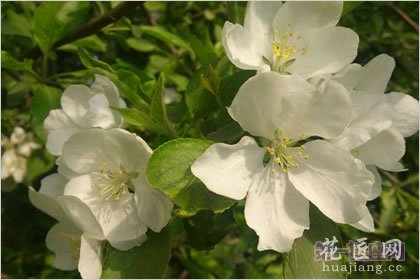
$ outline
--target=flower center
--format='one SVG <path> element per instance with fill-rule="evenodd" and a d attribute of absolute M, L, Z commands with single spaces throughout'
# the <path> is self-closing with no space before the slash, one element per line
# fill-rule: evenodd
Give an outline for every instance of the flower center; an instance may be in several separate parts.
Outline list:
<path fill-rule="evenodd" d="M 138 176 L 138 172 L 127 172 L 121 164 L 118 170 L 113 170 L 109 168 L 107 163 L 102 164 L 98 171 L 92 173 L 91 177 L 93 181 L 93 187 L 98 190 L 99 195 L 107 201 L 111 198 L 113 198 L 117 201 L 119 200 L 121 195 L 128 193 L 130 185 L 130 180 Z"/>
<path fill-rule="evenodd" d="M 285 72 L 287 67 L 292 63 L 293 63 L 298 55 L 306 53 L 308 46 L 300 47 L 300 49 L 298 45 L 302 45 L 301 41 L 302 37 L 299 35 L 292 34 L 294 33 L 289 30 L 292 23 L 288 23 L 288 27 L 287 32 L 280 34 L 277 28 L 273 30 L 274 34 L 274 38 L 271 43 L 272 43 L 273 59 L 272 70 L 280 72 Z"/>
<path fill-rule="evenodd" d="M 298 158 L 306 160 L 310 157 L 302 152 L 306 147 L 302 144 L 298 143 L 306 138 L 303 133 L 300 138 L 291 139 L 288 137 L 282 135 L 276 131 L 277 136 L 276 136 L 274 141 L 270 145 L 266 147 L 267 152 L 270 157 L 273 157 L 272 164 L 278 164 L 283 173 L 287 173 L 288 169 L 291 167 L 298 168 L 299 164 L 294 159 Z M 277 172 L 273 165 L 272 173 L 274 174 Z"/>

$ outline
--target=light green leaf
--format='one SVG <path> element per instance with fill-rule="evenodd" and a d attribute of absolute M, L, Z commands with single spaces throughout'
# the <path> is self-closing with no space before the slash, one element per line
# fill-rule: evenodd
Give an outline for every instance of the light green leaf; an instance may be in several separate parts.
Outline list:
<path fill-rule="evenodd" d="M 61 90 L 57 88 L 44 85 L 35 85 L 33 88 L 33 95 L 32 102 L 30 110 L 30 122 L 32 129 L 38 137 L 45 141 L 46 139 L 46 134 L 43 127 L 43 123 L 45 119 L 48 115 L 51 110 L 59 108 L 60 104 Z"/>
<path fill-rule="evenodd" d="M 342 14 L 342 16 L 350 12 L 364 2 L 365 1 L 345 1 L 343 2 L 344 4 Z"/>
<path fill-rule="evenodd" d="M 62 2 L 44 2 L 36 9 L 33 24 L 35 38 L 43 53 L 47 55 L 53 45 L 65 36 L 69 30 L 83 22 L 87 14 L 89 6 L 89 2 L 78 2 L 64 1 Z"/>
<path fill-rule="evenodd" d="M 177 139 L 168 142 L 157 148 L 150 159 L 146 170 L 147 179 L 150 185 L 168 195 L 171 200 L 181 208 L 180 215 L 189 216 L 193 215 L 200 210 L 212 210 L 217 213 L 223 212 L 233 204 L 234 200 L 212 193 L 193 175 L 190 169 L 195 160 L 213 143 L 209 141 L 196 139 Z"/>
<path fill-rule="evenodd" d="M 126 40 L 128 46 L 133 49 L 140 52 L 150 52 L 156 49 L 156 46 L 147 40 L 139 38 L 131 37 Z"/>
<path fill-rule="evenodd" d="M 161 26 L 140 26 L 140 30 L 146 34 L 147 34 L 165 42 L 166 44 L 170 46 L 174 45 L 184 49 L 190 52 L 192 52 L 192 50 L 189 43 L 183 39 L 171 32 L 170 32 L 163 27 Z"/>
<path fill-rule="evenodd" d="M 109 245 L 105 248 L 104 255 L 102 275 L 101 278 L 125 279 L 152 278 L 163 278 L 167 265 L 168 265 L 171 253 L 171 247 L 170 228 L 168 226 L 159 233 L 149 232 L 147 241 L 140 246 L 126 251 L 120 251 L 113 248 Z"/>
<path fill-rule="evenodd" d="M 58 48 L 58 50 L 64 51 L 77 52 L 77 47 L 81 47 L 89 49 L 93 51 L 100 52 L 105 52 L 106 50 L 106 44 L 96 35 L 93 35 L 86 37 L 76 41 L 72 43 L 66 44 Z"/>
<path fill-rule="evenodd" d="M 27 160 L 27 171 L 26 180 L 28 184 L 32 185 L 35 179 L 44 174 L 48 171 L 54 166 L 55 162 L 55 157 L 51 155 L 44 149 L 39 149 L 34 151 L 33 151 Z"/>
<path fill-rule="evenodd" d="M 17 70 L 28 71 L 32 69 L 32 67 L 33 61 L 28 59 L 24 59 L 23 63 L 19 61 L 14 58 L 13 58 L 11 54 L 5 51 L 1 51 L 1 68 L 13 70 Z"/>
<path fill-rule="evenodd" d="M 28 19 L 21 15 L 16 14 L 13 10 L 8 10 L 7 13 L 7 17 L 4 19 L 2 19 L 1 28 L 1 34 L 4 35 L 16 35 L 26 37 L 32 39 L 32 33 L 31 35 L 32 27 Z"/>
<path fill-rule="evenodd" d="M 324 242 L 326 237 L 331 241 L 334 235 L 339 242 L 335 244 L 338 248 L 342 247 L 340 233 L 335 223 L 330 220 L 326 217 L 315 207 L 311 204 L 310 213 L 310 230 L 305 230 L 302 237 L 295 240 L 292 250 L 284 255 L 284 270 L 285 278 L 291 278 L 295 279 L 299 278 L 303 279 L 338 278 L 346 278 L 346 272 L 323 271 L 323 261 L 315 261 L 315 245 L 316 241 Z M 344 263 L 343 259 L 340 260 L 324 262 L 327 266 L 335 265 L 341 267 Z"/>
<path fill-rule="evenodd" d="M 139 129 L 140 130 L 147 130 L 152 132 L 161 133 L 162 133 L 162 131 L 158 123 L 157 123 L 146 114 L 142 112 L 135 109 L 129 108 L 125 109 L 117 108 L 113 107 L 113 109 L 119 112 L 127 123 Z"/>
<path fill-rule="evenodd" d="M 78 51 L 79 57 L 83 65 L 87 68 L 95 71 L 101 74 L 109 76 L 110 75 L 106 75 L 110 73 L 115 75 L 115 72 L 110 65 L 104 62 L 94 58 L 83 48 L 82 47 L 78 47 Z"/>

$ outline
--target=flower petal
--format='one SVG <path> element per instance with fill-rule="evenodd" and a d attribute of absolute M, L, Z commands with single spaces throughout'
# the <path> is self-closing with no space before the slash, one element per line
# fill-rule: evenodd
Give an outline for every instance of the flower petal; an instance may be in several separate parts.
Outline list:
<path fill-rule="evenodd" d="M 90 88 L 94 93 L 104 95 L 108 101 L 110 106 L 119 107 L 120 103 L 119 93 L 118 89 L 115 85 L 110 79 L 105 76 L 97 74 L 96 73 L 94 83 L 92 84 Z"/>
<path fill-rule="evenodd" d="M 144 140 L 132 133 L 121 129 L 111 129 L 107 130 L 97 129 L 86 129 L 72 136 L 66 143 L 63 148 L 62 158 L 67 166 L 72 170 L 81 174 L 85 174 L 98 170 L 101 165 L 107 163 L 110 169 L 119 169 L 121 164 L 127 172 L 137 172 L 140 174 L 145 174 L 146 165 L 151 155 L 152 151 Z"/>
<path fill-rule="evenodd" d="M 354 223 L 362 219 L 366 206 L 367 199 L 371 191 L 374 180 L 374 175 L 366 169 L 365 165 L 360 160 L 356 159 L 349 153 L 325 141 L 318 140 L 306 143 L 304 153 L 309 156 L 309 160 L 296 159 L 300 167 L 289 169 L 289 179 L 296 189 L 300 192 L 316 206 L 327 216 L 336 222 L 341 223 Z"/>
<path fill-rule="evenodd" d="M 369 141 L 357 148 L 355 152 L 357 157 L 363 161 L 367 165 L 375 165 L 383 169 L 396 172 L 405 170 L 400 162 L 397 162 L 401 159 L 405 152 L 405 143 L 404 139 L 398 131 L 391 128 L 383 131 Z"/>
<path fill-rule="evenodd" d="M 343 68 L 333 76 L 333 79 L 343 85 L 349 92 L 352 91 L 360 80 L 363 73 L 362 66 L 358 64 L 354 63 Z"/>
<path fill-rule="evenodd" d="M 77 198 L 88 207 L 102 229 L 106 239 L 112 244 L 112 242 L 124 242 L 137 239 L 147 231 L 147 227 L 137 216 L 133 194 L 129 193 L 121 196 L 119 200 L 111 199 L 107 200 L 99 194 L 99 191 L 93 188 L 91 178 L 89 175 L 84 175 L 70 180 L 65 189 L 65 196 L 73 196 Z M 121 250 L 125 249 L 126 250 L 130 248 L 116 248 Z M 133 242 L 132 246 L 140 245 Z"/>
<path fill-rule="evenodd" d="M 373 232 L 375 231 L 374 222 L 373 218 L 368 209 L 366 207 L 366 212 L 364 217 L 359 221 L 357 223 L 351 224 L 354 227 L 362 231 L 367 232 Z"/>
<path fill-rule="evenodd" d="M 211 146 L 197 159 L 191 167 L 192 173 L 202 181 L 210 191 L 233 199 L 240 200 L 244 198 L 255 177 L 263 168 L 263 160 L 265 153 L 265 149 L 259 147 L 253 138 L 245 136 L 237 144 L 233 145 L 218 143 Z"/>
<path fill-rule="evenodd" d="M 83 85 L 71 85 L 64 91 L 61 97 L 61 103 L 63 110 L 71 119 L 74 122 L 79 126 L 83 128 L 89 127 L 86 121 L 85 116 L 88 111 L 89 107 L 88 103 L 90 99 L 94 94 L 89 88 Z"/>
<path fill-rule="evenodd" d="M 280 34 L 292 32 L 298 34 L 306 33 L 313 30 L 328 26 L 335 26 L 340 19 L 343 7 L 343 3 L 338 1 L 318 2 L 316 1 L 312 2 L 287 1 L 278 11 L 273 20 L 273 28 L 278 29 Z"/>
<path fill-rule="evenodd" d="M 295 190 L 285 175 L 279 170 L 278 166 L 274 168 L 278 171 L 272 175 L 272 167 L 270 162 L 259 175 L 249 190 L 245 207 L 245 216 L 247 225 L 254 229 L 259 237 L 258 250 L 263 250 L 272 249 L 281 252 L 286 252 L 291 250 L 293 243 L 295 239 L 302 236 L 304 229 L 309 229 L 309 204 L 308 200 Z"/>
<path fill-rule="evenodd" d="M 222 42 L 227 56 L 232 63 L 237 67 L 241 69 L 253 70 L 261 68 L 264 64 L 262 57 L 264 56 L 261 50 L 253 40 L 250 32 L 242 26 L 238 24 L 233 24 L 229 22 L 225 22 L 222 33 Z"/>
<path fill-rule="evenodd" d="M 55 253 L 54 266 L 55 267 L 62 270 L 72 270 L 76 269 L 79 257 L 80 236 L 81 232 L 76 228 L 70 225 L 63 223 L 58 223 L 51 228 L 47 234 L 46 241 L 46 247 Z"/>
<path fill-rule="evenodd" d="M 58 197 L 64 195 L 64 189 L 66 184 L 68 180 L 60 174 L 55 173 L 46 177 L 41 180 L 41 187 L 38 193 L 30 186 L 28 195 L 31 202 L 34 206 L 59 221 L 63 221 L 66 219 L 66 215 L 61 206 L 57 200 Z"/>
<path fill-rule="evenodd" d="M 280 129 L 282 133 L 290 138 L 300 137 L 302 133 L 309 136 L 316 135 L 328 138 L 333 137 L 341 132 L 348 123 L 351 112 L 351 106 L 346 89 L 334 81 L 327 82 L 318 90 L 299 76 L 288 76 L 273 72 L 266 72 L 251 78 L 240 88 L 229 109 L 230 114 L 240 125 L 243 129 L 257 136 L 262 136 L 268 139 L 273 139 L 275 130 Z M 332 106 L 336 110 L 331 110 Z"/>
<path fill-rule="evenodd" d="M 102 272 L 102 261 L 101 263 L 102 256 L 101 252 L 102 248 L 102 242 L 98 240 L 91 238 L 85 234 L 81 234 L 80 256 L 78 265 L 78 269 L 83 279 L 100 279 Z"/>
<path fill-rule="evenodd" d="M 143 222 L 151 229 L 156 232 L 160 232 L 168 223 L 171 218 L 171 211 L 173 207 L 173 203 L 164 194 L 157 190 L 150 187 L 147 183 L 145 179 L 141 178 L 137 178 L 132 180 L 132 182 L 135 187 L 135 201 L 138 215 Z"/>
<path fill-rule="evenodd" d="M 375 177 L 375 181 L 372 187 L 371 193 L 370 194 L 368 198 L 369 202 L 371 200 L 373 200 L 380 196 L 380 195 L 382 191 L 382 178 L 377 169 L 376 166 L 372 165 L 367 166 L 367 168 L 374 176 Z"/>
<path fill-rule="evenodd" d="M 45 129 L 47 133 L 49 133 L 55 130 L 73 128 L 77 128 L 77 126 L 64 111 L 64 110 L 60 109 L 56 109 L 50 111 L 47 117 L 44 121 L 44 129 Z"/>
<path fill-rule="evenodd" d="M 400 132 L 403 137 L 408 137 L 414 134 L 418 131 L 419 127 L 419 102 L 414 98 L 406 94 L 398 92 L 392 92 L 384 95 L 386 102 L 392 106 L 394 111 L 392 121 L 392 127 Z"/>
<path fill-rule="evenodd" d="M 103 94 L 97 94 L 89 100 L 89 109 L 86 117 L 90 126 L 93 127 L 103 128 L 106 129 L 116 127 L 117 125 L 116 120 L 115 122 L 113 111 L 109 107 L 109 103 L 107 97 Z"/>
<path fill-rule="evenodd" d="M 307 39 L 307 51 L 303 54 L 297 56 L 296 60 L 287 70 L 292 74 L 301 76 L 307 79 L 319 75 L 336 72 L 353 61 L 356 57 L 359 40 L 358 36 L 355 32 L 348 28 L 340 27 L 325 27 L 306 35 Z"/>
<path fill-rule="evenodd" d="M 46 148 L 52 155 L 59 156 L 61 155 L 64 143 L 74 134 L 80 131 L 82 129 L 78 128 L 70 128 L 66 129 L 61 129 L 55 130 L 50 132 L 47 137 Z"/>
<path fill-rule="evenodd" d="M 388 104 L 384 103 L 378 103 L 365 113 L 360 115 L 353 120 L 352 121 L 349 127 L 344 130 L 340 135 L 331 141 L 331 143 L 344 149 L 349 151 L 354 149 L 367 142 L 371 139 L 377 135 L 382 131 L 388 128 L 392 125 L 392 108 Z"/>

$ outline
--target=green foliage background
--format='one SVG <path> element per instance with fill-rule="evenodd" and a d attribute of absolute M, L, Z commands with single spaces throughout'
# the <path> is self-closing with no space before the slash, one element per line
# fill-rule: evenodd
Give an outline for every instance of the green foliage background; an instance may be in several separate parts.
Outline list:
<path fill-rule="evenodd" d="M 224 57 L 224 50 L 220 41 L 222 26 L 226 20 L 242 22 L 246 2 L 143 2 L 127 12 L 122 18 L 92 35 L 57 47 L 55 43 L 65 38 L 68 33 L 116 6 L 117 2 L 75 2 L 66 8 L 69 16 L 61 18 L 58 25 L 52 17 L 60 8 L 57 3 L 42 4 L 33 2 L 1 2 L 2 23 L 1 42 L 2 51 L 1 94 L 1 133 L 9 136 L 16 125 L 34 132 L 39 143 L 44 144 L 46 136 L 42 129 L 43 120 L 51 109 L 58 107 L 60 94 L 69 84 L 91 83 L 94 71 L 85 69 L 88 64 L 94 70 L 102 69 L 103 65 L 92 65 L 90 54 L 119 71 L 119 80 L 126 79 L 132 87 L 141 87 L 142 99 L 150 101 L 160 73 L 165 77 L 166 87 L 173 88 L 182 95 L 182 102 L 166 106 L 170 124 L 163 128 L 149 119 L 138 122 L 139 116 L 127 111 L 125 118 L 134 117 L 129 129 L 138 133 L 154 148 L 168 140 L 177 136 L 207 139 L 215 141 L 235 142 L 242 133 L 219 108 L 229 105 L 237 89 L 252 73 L 235 69 Z M 176 218 L 171 224 L 172 256 L 165 278 L 280 278 L 294 275 L 285 273 L 280 254 L 271 251 L 257 252 L 257 235 L 246 226 L 243 215 L 243 203 L 216 216 L 209 210 L 203 210 L 191 219 Z M 52 268 L 52 254 L 45 246 L 45 235 L 55 221 L 31 206 L 27 194 L 27 185 L 39 188 L 42 177 L 54 172 L 54 160 L 43 148 L 33 153 L 28 160 L 28 172 L 25 182 L 12 191 L 2 193 L 2 238 L 1 247 L 2 273 L 17 278 L 67 278 L 80 277 L 76 271 L 64 272 Z M 419 91 L 418 18 L 419 7 L 417 2 L 365 2 L 343 16 L 339 24 L 354 29 L 360 36 L 359 53 L 356 62 L 364 64 L 380 53 L 386 53 L 394 57 L 397 65 L 387 91 L 401 91 L 418 98 Z M 409 171 L 400 173 L 383 173 L 383 192 L 381 197 L 369 203 L 377 229 L 376 233 L 366 234 L 348 226 L 339 225 L 343 242 L 367 236 L 370 242 L 399 238 L 406 243 L 406 260 L 402 272 L 386 272 L 379 274 L 365 272 L 350 274 L 348 278 L 419 278 L 418 194 L 418 134 L 407 139 L 407 151 L 402 161 Z M 85 61 L 79 59 L 78 46 L 87 49 Z M 139 108 L 145 105 L 134 97 L 129 100 Z M 204 231 L 209 235 L 200 240 L 193 238 Z M 11 183 L 2 180 L 2 191 Z M 141 85 L 131 83 L 140 77 Z M 138 78 L 128 75 L 125 71 L 133 72 Z M 129 87 L 125 92 L 127 97 L 131 92 Z"/>

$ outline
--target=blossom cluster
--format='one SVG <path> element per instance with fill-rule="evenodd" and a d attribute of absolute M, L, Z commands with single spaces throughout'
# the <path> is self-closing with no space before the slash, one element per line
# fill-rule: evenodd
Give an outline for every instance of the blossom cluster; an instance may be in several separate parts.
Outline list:
<path fill-rule="evenodd" d="M 400 161 L 405 152 L 404 138 L 418 132 L 418 101 L 408 95 L 398 92 L 385 93 L 386 87 L 395 66 L 394 58 L 384 54 L 377 56 L 364 66 L 352 63 L 356 57 L 359 40 L 358 35 L 350 29 L 337 26 L 343 7 L 343 2 L 299 2 L 291 1 L 283 4 L 279 2 L 248 2 L 244 25 L 225 22 L 222 41 L 228 57 L 237 68 L 257 70 L 257 74 L 242 85 L 228 110 L 229 114 L 250 136 L 244 136 L 237 144 L 231 145 L 220 143 L 212 145 L 192 166 L 191 171 L 213 192 L 237 200 L 246 198 L 245 211 L 246 222 L 259 236 L 258 250 L 272 249 L 281 252 L 290 251 L 295 239 L 300 237 L 310 227 L 309 210 L 310 202 L 334 222 L 348 224 L 365 231 L 374 231 L 374 221 L 366 205 L 368 201 L 378 197 L 381 192 L 381 178 L 377 168 L 392 171 L 405 171 Z"/>
<path fill-rule="evenodd" d="M 244 25 L 225 22 L 222 34 L 222 42 L 229 60 L 239 69 L 256 70 L 256 74 L 242 85 L 227 110 L 229 114 L 247 134 L 235 144 L 214 143 L 191 165 L 191 172 L 212 192 L 236 200 L 245 200 L 245 221 L 259 236 L 258 250 L 290 251 L 295 240 L 310 228 L 309 210 L 311 202 L 326 216 L 338 223 L 348 224 L 365 231 L 374 231 L 374 222 L 367 206 L 367 202 L 376 198 L 381 194 L 381 178 L 378 169 L 397 172 L 405 170 L 400 161 L 405 152 L 405 138 L 418 132 L 418 101 L 406 94 L 398 92 L 384 93 L 395 66 L 394 59 L 386 54 L 379 55 L 363 66 L 355 63 L 359 41 L 358 35 L 349 28 L 337 26 L 343 10 L 343 2 L 304 2 L 292 1 L 283 4 L 279 2 L 248 2 Z M 68 87 L 61 96 L 61 109 L 52 110 L 43 123 L 47 134 L 46 149 L 56 157 L 57 172 L 42 179 L 39 192 L 30 187 L 29 196 L 32 204 L 58 221 L 47 234 L 46 244 L 55 254 L 55 266 L 66 271 L 78 268 L 83 278 L 100 278 L 102 270 L 102 255 L 104 243 L 124 252 L 146 242 L 148 229 L 158 233 L 170 222 L 173 203 L 167 196 L 149 185 L 146 179 L 146 168 L 153 151 L 141 137 L 124 129 L 125 121 L 116 108 L 126 108 L 126 104 L 120 96 L 118 89 L 110 79 L 98 74 L 91 86 L 75 85 Z M 168 91 L 163 103 L 178 102 L 180 96 Z"/>
<path fill-rule="evenodd" d="M 40 191 L 29 188 L 29 197 L 33 205 L 57 220 L 57 222 L 48 233 L 46 239 L 47 247 L 55 253 L 54 267 L 64 270 L 72 270 L 78 268 L 83 278 L 100 278 L 102 270 L 102 249 L 105 240 L 114 248 L 125 251 L 142 244 L 147 238 L 147 229 L 158 232 L 170 221 L 173 204 L 167 197 L 157 190 L 151 188 L 146 181 L 145 176 L 146 165 L 153 151 L 142 138 L 121 128 L 125 124 L 120 114 L 111 110 L 110 106 L 125 107 L 125 103 L 119 96 L 118 90 L 110 79 L 96 74 L 95 81 L 90 88 L 83 85 L 72 85 L 65 90 L 61 98 L 62 109 L 52 110 L 44 122 L 45 129 L 48 133 L 46 148 L 51 154 L 59 156 L 56 162 L 58 172 L 42 179 Z"/>

